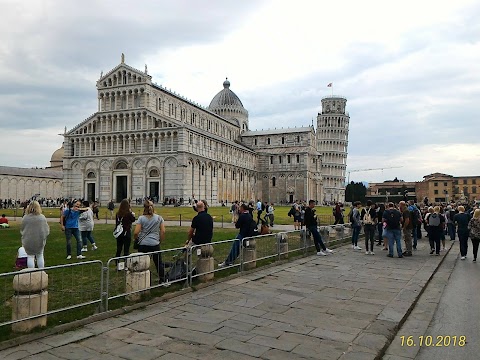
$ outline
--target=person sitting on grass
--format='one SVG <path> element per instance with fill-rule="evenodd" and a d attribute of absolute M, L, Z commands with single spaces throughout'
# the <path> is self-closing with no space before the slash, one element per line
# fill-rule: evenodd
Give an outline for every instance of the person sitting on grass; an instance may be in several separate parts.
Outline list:
<path fill-rule="evenodd" d="M 5 214 L 2 214 L 0 220 L 0 228 L 8 228 L 10 227 L 8 221 L 8 219 L 7 219 Z"/>

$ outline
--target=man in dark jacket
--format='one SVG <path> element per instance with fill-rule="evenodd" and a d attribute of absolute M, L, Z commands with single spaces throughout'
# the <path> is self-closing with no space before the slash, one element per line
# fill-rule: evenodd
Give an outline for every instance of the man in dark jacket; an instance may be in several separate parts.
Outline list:
<path fill-rule="evenodd" d="M 229 254 L 225 262 L 219 264 L 218 267 L 223 267 L 232 265 L 239 254 L 240 250 L 240 242 L 243 238 L 253 236 L 253 231 L 256 227 L 256 223 L 253 218 L 250 214 L 249 209 L 247 204 L 242 204 L 240 207 L 240 214 L 238 219 L 235 224 L 235 227 L 239 229 L 239 233 L 236 238 L 233 244 Z"/>
<path fill-rule="evenodd" d="M 317 217 L 315 213 L 315 201 L 310 199 L 308 207 L 306 207 L 305 212 L 304 219 L 306 228 L 310 231 L 314 239 L 314 243 L 317 251 L 317 255 L 322 256 L 333 253 L 334 252 L 326 247 L 323 242 L 321 236 L 318 231 L 317 226 Z"/>

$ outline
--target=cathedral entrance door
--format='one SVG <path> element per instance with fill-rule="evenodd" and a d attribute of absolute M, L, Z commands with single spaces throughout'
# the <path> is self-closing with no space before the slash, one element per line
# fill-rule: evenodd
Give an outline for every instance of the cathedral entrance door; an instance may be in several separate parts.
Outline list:
<path fill-rule="evenodd" d="M 87 186 L 87 200 L 91 202 L 94 202 L 96 198 L 95 193 L 96 193 L 95 188 L 95 183 L 88 183 Z"/>
<path fill-rule="evenodd" d="M 117 203 L 122 201 L 123 199 L 127 198 L 127 176 L 116 176 L 116 200 L 115 200 Z"/>
<path fill-rule="evenodd" d="M 289 197 L 289 203 L 293 203 L 294 202 L 293 195 L 294 194 L 290 194 Z"/>
<path fill-rule="evenodd" d="M 149 183 L 149 197 L 155 201 L 156 203 L 160 199 L 159 194 L 159 182 L 157 181 L 153 181 Z"/>

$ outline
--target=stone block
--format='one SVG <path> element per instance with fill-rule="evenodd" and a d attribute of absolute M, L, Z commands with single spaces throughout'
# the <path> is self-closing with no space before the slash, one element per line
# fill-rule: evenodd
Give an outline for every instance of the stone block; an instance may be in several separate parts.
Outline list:
<path fill-rule="evenodd" d="M 244 248 L 255 249 L 256 247 L 256 239 L 250 238 L 251 239 L 244 240 L 243 243 Z"/>
<path fill-rule="evenodd" d="M 23 269 L 21 273 L 15 276 L 13 280 L 13 288 L 16 293 L 25 294 L 36 293 L 40 292 L 48 287 L 48 276 L 46 272 L 42 271 L 36 271 L 32 272 L 31 269 Z"/>
<path fill-rule="evenodd" d="M 214 259 L 213 257 L 209 257 L 207 258 L 199 258 L 197 261 L 196 268 L 198 276 L 199 274 L 198 278 L 200 282 L 206 282 L 214 279 Z"/>
<path fill-rule="evenodd" d="M 203 245 L 200 247 L 201 251 L 201 253 L 200 257 L 205 258 L 209 258 L 213 256 L 214 250 L 213 246 L 209 244 L 205 245 Z"/>
<path fill-rule="evenodd" d="M 48 291 L 41 291 L 40 293 L 27 295 L 15 295 L 12 299 L 12 320 L 18 320 L 37 315 L 46 313 L 48 305 Z M 37 318 L 29 320 L 26 320 L 12 324 L 12 331 L 17 332 L 28 332 L 37 327 L 43 327 L 47 325 L 47 316 L 42 316 Z"/>
<path fill-rule="evenodd" d="M 150 256 L 142 253 L 133 253 L 127 258 L 126 259 L 126 266 L 130 272 L 141 272 L 149 269 L 150 267 Z"/>
<path fill-rule="evenodd" d="M 248 270 L 256 268 L 256 249 L 247 248 L 243 248 L 243 254 L 244 270 Z"/>
<path fill-rule="evenodd" d="M 149 269 L 144 271 L 128 271 L 126 275 L 126 293 L 134 292 L 134 293 L 126 296 L 127 300 L 132 301 L 138 301 L 141 296 L 141 292 L 136 292 L 137 291 L 147 289 L 150 287 L 150 273 Z"/>

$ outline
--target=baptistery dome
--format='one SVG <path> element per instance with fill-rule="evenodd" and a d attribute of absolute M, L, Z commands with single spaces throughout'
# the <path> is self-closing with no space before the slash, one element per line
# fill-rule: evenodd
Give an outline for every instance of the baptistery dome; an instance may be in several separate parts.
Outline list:
<path fill-rule="evenodd" d="M 52 154 L 50 162 L 50 168 L 57 169 L 62 169 L 63 165 L 64 149 L 64 147 L 62 143 L 62 147 L 58 149 Z"/>

